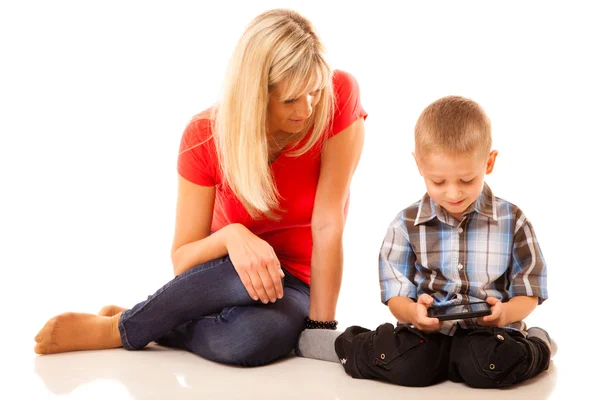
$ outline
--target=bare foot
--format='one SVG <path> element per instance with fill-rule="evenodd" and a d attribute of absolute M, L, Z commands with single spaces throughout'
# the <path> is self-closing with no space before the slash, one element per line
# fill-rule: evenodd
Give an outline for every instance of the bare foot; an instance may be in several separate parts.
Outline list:
<path fill-rule="evenodd" d="M 34 351 L 38 354 L 49 354 L 80 350 L 90 350 L 116 348 L 122 346 L 118 325 L 120 314 L 109 317 L 90 314 L 78 313 L 64 313 L 49 320 L 44 326 L 35 338 L 36 344 Z"/>
<path fill-rule="evenodd" d="M 104 316 L 111 317 L 126 310 L 126 308 L 124 308 L 114 305 L 107 305 L 102 308 L 98 313 L 99 316 Z"/>

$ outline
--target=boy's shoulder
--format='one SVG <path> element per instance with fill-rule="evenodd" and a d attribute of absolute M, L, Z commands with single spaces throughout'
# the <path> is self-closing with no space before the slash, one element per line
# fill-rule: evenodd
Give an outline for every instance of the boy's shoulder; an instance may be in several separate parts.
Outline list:
<path fill-rule="evenodd" d="M 476 210 L 496 220 L 526 221 L 526 217 L 522 209 L 514 203 L 493 194 L 487 185 L 486 185 L 480 201 L 476 206 Z M 437 212 L 435 204 L 431 198 L 426 193 L 422 198 L 406 207 L 396 214 L 390 224 L 390 228 L 398 228 L 405 230 L 432 219 L 437 216 Z"/>
<path fill-rule="evenodd" d="M 500 197 L 493 195 L 494 203 L 494 210 L 498 219 L 502 219 L 509 218 L 514 219 L 525 218 L 523 210 L 518 206 L 514 203 Z"/>
<path fill-rule="evenodd" d="M 413 203 L 396 214 L 391 223 L 392 227 L 397 227 L 409 225 L 414 225 L 415 221 L 417 220 L 421 203 L 423 199 L 420 200 Z"/>

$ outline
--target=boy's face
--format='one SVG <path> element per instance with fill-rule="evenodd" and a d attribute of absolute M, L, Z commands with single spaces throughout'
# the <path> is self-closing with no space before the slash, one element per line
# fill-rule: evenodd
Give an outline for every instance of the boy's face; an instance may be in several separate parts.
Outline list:
<path fill-rule="evenodd" d="M 421 152 L 418 156 L 414 154 L 420 174 L 424 178 L 428 194 L 434 202 L 443 208 L 458 221 L 462 220 L 463 213 L 480 196 L 484 182 L 484 176 L 492 172 L 497 154 L 495 150 L 487 154 L 471 155 L 450 155 L 443 152 L 433 152 L 425 155 Z"/>

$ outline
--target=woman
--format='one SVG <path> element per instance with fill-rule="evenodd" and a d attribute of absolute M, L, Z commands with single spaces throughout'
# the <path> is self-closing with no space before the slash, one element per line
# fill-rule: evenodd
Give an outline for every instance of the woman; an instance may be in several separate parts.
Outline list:
<path fill-rule="evenodd" d="M 242 365 L 262 365 L 287 355 L 294 347 L 301 331 L 306 327 L 335 328 L 335 311 L 342 275 L 342 238 L 351 179 L 362 152 L 365 113 L 360 104 L 357 83 L 348 73 L 331 70 L 325 60 L 323 47 L 309 21 L 291 10 L 271 10 L 257 17 L 243 34 L 231 58 L 221 100 L 216 106 L 196 116 L 183 133 L 178 163 L 179 177 L 175 235 L 171 252 L 175 278 L 147 299 L 128 310 L 114 306 L 104 307 L 98 315 L 73 313 L 62 314 L 49 320 L 36 337 L 35 353 L 44 354 L 77 350 L 113 348 L 140 349 L 152 341 L 168 346 L 182 348 L 214 361 Z"/>

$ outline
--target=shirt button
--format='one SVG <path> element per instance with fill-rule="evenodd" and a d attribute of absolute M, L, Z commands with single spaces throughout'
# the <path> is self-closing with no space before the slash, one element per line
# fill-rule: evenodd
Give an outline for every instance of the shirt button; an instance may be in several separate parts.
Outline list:
<path fill-rule="evenodd" d="M 462 270 L 463 268 L 463 266 L 460 262 L 457 266 L 458 270 Z"/>
<path fill-rule="evenodd" d="M 460 234 L 463 233 L 463 229 L 461 226 L 458 230 L 459 235 Z"/>

